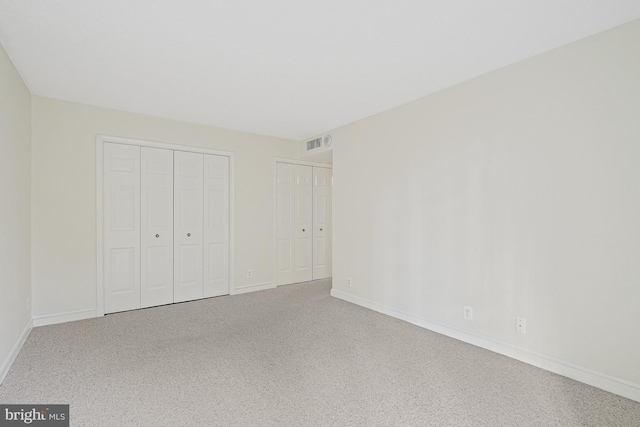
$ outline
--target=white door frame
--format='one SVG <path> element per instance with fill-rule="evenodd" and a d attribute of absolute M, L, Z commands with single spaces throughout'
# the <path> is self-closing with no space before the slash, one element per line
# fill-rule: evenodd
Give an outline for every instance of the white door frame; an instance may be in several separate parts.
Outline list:
<path fill-rule="evenodd" d="M 234 267 L 235 263 L 235 240 L 234 236 L 235 208 L 235 153 L 226 151 L 181 145 L 103 135 L 96 135 L 96 198 L 97 220 L 97 282 L 96 317 L 104 316 L 105 312 L 104 305 L 104 247 L 103 180 L 103 151 L 104 143 L 112 143 L 173 150 L 178 151 L 217 155 L 229 157 L 229 288 L 230 295 L 235 293 Z"/>
<path fill-rule="evenodd" d="M 323 168 L 328 169 L 333 169 L 332 164 L 321 163 L 277 157 L 273 157 L 272 188 L 272 198 L 273 202 L 272 219 L 272 261 L 273 281 L 274 287 L 277 287 L 277 164 L 282 163 Z"/>

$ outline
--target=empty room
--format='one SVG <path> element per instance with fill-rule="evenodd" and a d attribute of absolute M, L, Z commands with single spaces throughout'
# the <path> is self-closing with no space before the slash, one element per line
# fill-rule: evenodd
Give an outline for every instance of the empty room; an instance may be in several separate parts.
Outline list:
<path fill-rule="evenodd" d="M 627 0 L 489 1 L 400 0 L 395 2 L 266 0 L 208 1 L 0 0 L 0 426 L 640 426 L 640 2 Z"/>

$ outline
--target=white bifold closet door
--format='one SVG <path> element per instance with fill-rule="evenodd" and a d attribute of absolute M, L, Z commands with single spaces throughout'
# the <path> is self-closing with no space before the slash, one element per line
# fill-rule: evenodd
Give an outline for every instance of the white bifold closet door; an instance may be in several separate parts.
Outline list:
<path fill-rule="evenodd" d="M 229 202 L 229 157 L 204 154 L 204 231 L 203 235 L 204 241 L 204 298 L 229 294 Z"/>
<path fill-rule="evenodd" d="M 312 280 L 331 276 L 331 169 L 283 163 L 277 163 L 276 180 L 276 284 L 281 285 Z"/>
<path fill-rule="evenodd" d="M 173 258 L 174 254 L 173 233 L 173 177 L 174 173 L 173 158 L 173 150 L 141 147 L 141 292 L 141 308 L 173 303 Z"/>
<path fill-rule="evenodd" d="M 295 186 L 294 171 L 294 165 L 283 163 L 277 163 L 276 180 L 276 278 L 276 284 L 279 285 L 294 283 L 294 271 L 293 267 L 294 259 L 294 231 L 295 227 L 294 216 L 294 191 Z"/>
<path fill-rule="evenodd" d="M 331 222 L 332 216 L 331 212 L 332 204 L 332 169 L 313 167 L 313 280 L 331 277 L 332 273 L 332 258 L 331 254 L 332 248 L 332 226 Z"/>
<path fill-rule="evenodd" d="M 105 142 L 103 153 L 104 283 L 105 313 L 110 313 L 229 294 L 230 290 L 230 157 L 198 153 Z"/>
<path fill-rule="evenodd" d="M 312 170 L 309 166 L 294 165 L 294 177 L 295 181 L 294 192 L 294 260 L 293 264 L 294 268 L 294 282 L 300 282 L 312 280 L 313 276 L 312 265 L 312 232 L 313 234 L 312 205 L 313 201 L 312 194 L 313 189 L 312 184 Z"/>
<path fill-rule="evenodd" d="M 175 151 L 174 164 L 175 169 L 174 188 L 175 200 L 174 211 L 175 251 L 174 302 L 179 302 L 228 294 L 229 290 L 229 157 Z"/>
<path fill-rule="evenodd" d="M 174 156 L 174 302 L 180 302 L 203 298 L 203 178 L 204 154 L 175 151 Z"/>
<path fill-rule="evenodd" d="M 104 181 L 104 223 L 104 279 L 105 285 L 104 294 L 105 311 L 109 313 L 140 308 L 140 153 L 141 147 L 110 143 L 104 145 L 103 159 Z"/>
<path fill-rule="evenodd" d="M 282 163 L 277 163 L 277 284 L 281 285 L 312 280 L 312 172 L 311 167 Z"/>

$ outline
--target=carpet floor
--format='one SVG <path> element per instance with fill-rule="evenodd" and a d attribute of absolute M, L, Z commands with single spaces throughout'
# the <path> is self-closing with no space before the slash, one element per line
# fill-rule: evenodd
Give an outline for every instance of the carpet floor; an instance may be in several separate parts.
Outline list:
<path fill-rule="evenodd" d="M 618 396 L 343 301 L 329 296 L 331 281 L 325 280 L 241 295 L 216 298 L 109 315 L 105 317 L 43 327 L 34 328 L 0 388 L 0 403 L 46 404 L 69 403 L 71 426 L 511 426 L 640 426 L 640 404 Z"/>

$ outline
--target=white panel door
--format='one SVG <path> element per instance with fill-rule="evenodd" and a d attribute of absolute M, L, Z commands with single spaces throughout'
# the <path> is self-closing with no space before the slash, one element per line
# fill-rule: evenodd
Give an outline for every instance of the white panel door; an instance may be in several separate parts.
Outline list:
<path fill-rule="evenodd" d="M 331 222 L 332 192 L 332 169 L 313 167 L 313 280 L 321 279 L 331 277 L 331 254 L 332 246 L 331 242 L 332 232 Z"/>
<path fill-rule="evenodd" d="M 312 229 L 313 225 L 312 220 L 312 194 L 313 190 L 312 179 L 313 175 L 311 166 L 294 165 L 294 172 L 295 185 L 294 190 L 294 220 L 295 224 L 294 231 L 294 282 L 300 282 L 312 280 L 312 237 L 313 233 Z"/>
<path fill-rule="evenodd" d="M 295 169 L 294 165 L 285 163 L 277 163 L 276 178 L 276 284 L 281 285 L 290 284 L 295 282 L 294 275 L 294 232 L 295 228 L 294 215 L 295 181 Z"/>
<path fill-rule="evenodd" d="M 180 302 L 203 298 L 203 158 L 204 154 L 175 151 L 174 156 L 174 302 Z"/>
<path fill-rule="evenodd" d="M 141 308 L 140 293 L 140 147 L 105 142 L 103 155 L 104 187 L 104 281 L 105 313 L 110 313 Z"/>
<path fill-rule="evenodd" d="M 224 156 L 204 155 L 204 298 L 229 294 L 229 158 Z"/>
<path fill-rule="evenodd" d="M 173 233 L 173 150 L 142 147 L 141 152 L 141 308 L 173 303 L 173 258 L 174 254 Z"/>

